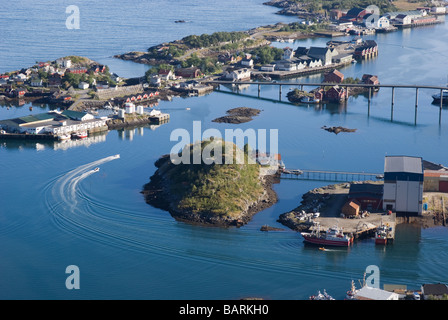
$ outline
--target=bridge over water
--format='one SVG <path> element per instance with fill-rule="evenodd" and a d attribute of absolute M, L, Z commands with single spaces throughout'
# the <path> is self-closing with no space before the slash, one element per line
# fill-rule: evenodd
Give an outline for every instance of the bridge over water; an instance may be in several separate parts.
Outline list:
<path fill-rule="evenodd" d="M 358 87 L 368 88 L 368 113 L 370 116 L 370 105 L 373 91 L 377 88 L 387 88 L 391 89 L 391 120 L 393 120 L 395 97 L 395 89 L 404 89 L 413 90 L 415 93 L 415 125 L 417 121 L 417 114 L 419 98 L 419 90 L 435 90 L 439 91 L 442 97 L 444 91 L 448 91 L 448 86 L 418 85 L 383 84 L 362 84 L 328 83 L 295 83 L 275 81 L 270 82 L 268 81 L 234 81 L 212 80 L 208 80 L 207 83 L 218 85 L 218 91 L 220 85 L 256 85 L 258 88 L 258 98 L 261 98 L 261 86 L 278 86 L 279 90 L 279 101 L 282 101 L 282 86 L 295 87 L 300 87 L 300 91 L 305 87 L 338 86 L 349 90 L 349 88 Z M 443 104 L 446 100 L 440 98 L 439 111 L 439 124 L 441 124 Z"/>
<path fill-rule="evenodd" d="M 340 171 L 314 170 L 298 170 L 286 170 L 282 172 L 280 178 L 284 179 L 299 180 L 327 181 L 334 182 L 340 182 L 363 181 L 367 180 L 378 181 L 383 180 L 383 173 L 350 172 Z"/>

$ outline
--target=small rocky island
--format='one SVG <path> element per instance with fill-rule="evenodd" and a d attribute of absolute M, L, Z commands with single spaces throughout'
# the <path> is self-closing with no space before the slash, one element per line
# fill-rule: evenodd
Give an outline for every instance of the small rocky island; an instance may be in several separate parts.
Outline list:
<path fill-rule="evenodd" d="M 356 132 L 357 129 L 352 129 L 339 126 L 335 127 L 337 126 L 330 127 L 324 126 L 321 128 L 327 131 L 332 133 L 339 134 L 341 132 Z"/>
<path fill-rule="evenodd" d="M 223 123 L 229 123 L 236 124 L 245 123 L 250 121 L 253 120 L 253 117 L 258 115 L 261 111 L 257 109 L 245 107 L 237 107 L 239 108 L 234 108 L 227 111 L 227 115 L 225 116 L 214 119 L 212 122 Z"/>
<path fill-rule="evenodd" d="M 210 138 L 184 147 L 182 151 L 174 156 L 184 159 L 181 163 L 177 163 L 172 155 L 164 155 L 156 161 L 155 165 L 158 169 L 150 179 L 149 183 L 145 185 L 142 192 L 147 203 L 155 207 L 168 211 L 176 220 L 205 225 L 211 225 L 225 227 L 243 225 L 250 221 L 251 217 L 258 212 L 273 205 L 277 200 L 277 195 L 272 189 L 272 184 L 277 182 L 276 176 L 262 173 L 266 171 L 258 163 L 249 162 L 249 148 L 245 147 L 243 151 L 234 144 L 223 140 Z M 199 164 L 193 164 L 196 152 L 202 153 L 202 160 L 199 160 Z M 229 159 L 234 160 L 228 165 Z"/>

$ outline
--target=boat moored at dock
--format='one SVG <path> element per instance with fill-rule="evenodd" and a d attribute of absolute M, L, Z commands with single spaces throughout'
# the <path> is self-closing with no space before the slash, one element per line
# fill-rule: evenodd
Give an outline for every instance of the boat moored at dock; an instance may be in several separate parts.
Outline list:
<path fill-rule="evenodd" d="M 327 293 L 325 289 L 324 289 L 322 294 L 319 290 L 317 294 L 318 295 L 313 295 L 309 297 L 309 300 L 335 300 L 332 296 Z"/>
<path fill-rule="evenodd" d="M 302 232 L 301 234 L 305 242 L 307 243 L 319 245 L 334 246 L 349 247 L 353 242 L 353 237 L 349 235 L 343 233 L 342 229 L 335 226 L 330 228 L 325 232 L 321 232 L 319 224 L 316 221 L 314 226 L 318 227 L 309 232 Z"/>
<path fill-rule="evenodd" d="M 385 245 L 388 243 L 388 239 L 391 240 L 393 239 L 392 234 L 391 236 L 392 229 L 393 228 L 388 225 L 385 225 L 381 224 L 377 229 L 375 233 L 375 244 L 381 245 Z"/>
<path fill-rule="evenodd" d="M 88 135 L 87 131 L 82 131 L 78 132 L 72 133 L 72 138 L 77 139 L 83 139 L 88 137 Z"/>
<path fill-rule="evenodd" d="M 58 140 L 62 141 L 66 140 L 70 140 L 71 139 L 71 135 L 69 134 L 61 134 L 63 135 L 58 135 Z"/>

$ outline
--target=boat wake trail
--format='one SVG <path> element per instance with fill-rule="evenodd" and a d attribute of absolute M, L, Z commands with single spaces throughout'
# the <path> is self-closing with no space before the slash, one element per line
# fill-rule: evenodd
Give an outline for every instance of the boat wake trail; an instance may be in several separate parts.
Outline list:
<path fill-rule="evenodd" d="M 167 258 L 180 259 L 193 263 L 238 267 L 267 272 L 276 272 L 284 274 L 301 275 L 306 274 L 333 277 L 344 277 L 343 272 L 307 269 L 307 263 L 301 260 L 289 261 L 267 257 L 265 251 L 258 241 L 267 241 L 262 233 L 232 232 L 234 236 L 229 239 L 227 231 L 222 231 L 223 237 L 218 236 L 207 228 L 200 228 L 194 229 L 195 237 L 200 237 L 207 241 L 207 246 L 197 247 L 197 243 L 191 241 L 191 228 L 187 225 L 179 224 L 163 215 L 142 213 L 138 206 L 134 208 L 125 201 L 113 201 L 117 198 L 98 197 L 90 192 L 83 182 L 96 172 L 95 168 L 118 158 L 111 156 L 78 167 L 52 179 L 44 190 L 46 205 L 49 210 L 51 220 L 56 228 L 68 234 L 69 238 L 77 237 L 92 243 L 151 255 L 152 259 L 163 261 Z M 258 253 L 253 256 L 249 256 L 227 252 L 221 252 L 224 240 L 227 247 L 237 247 L 243 242 L 248 246 L 247 251 Z M 289 235 L 284 235 L 290 242 Z M 289 249 L 296 250 L 296 246 Z M 173 237 L 166 236 L 171 233 Z"/>

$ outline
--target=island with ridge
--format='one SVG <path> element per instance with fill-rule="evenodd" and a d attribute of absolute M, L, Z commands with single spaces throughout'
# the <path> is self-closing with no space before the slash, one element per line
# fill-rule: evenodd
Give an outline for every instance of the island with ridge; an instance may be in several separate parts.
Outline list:
<path fill-rule="evenodd" d="M 279 183 L 276 168 L 258 164 L 250 155 L 251 153 L 247 144 L 244 147 L 244 151 L 231 142 L 227 142 L 221 139 L 212 137 L 205 140 L 186 145 L 179 153 L 174 155 L 184 161 L 173 161 L 173 154 L 160 157 L 155 163 L 157 170 L 144 187 L 142 193 L 147 203 L 155 207 L 168 211 L 176 220 L 203 225 L 211 225 L 223 227 L 241 226 L 250 221 L 253 215 L 277 202 L 277 196 L 272 187 L 272 183 Z M 200 153 L 200 161 L 194 161 L 196 152 Z"/>

